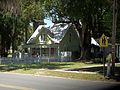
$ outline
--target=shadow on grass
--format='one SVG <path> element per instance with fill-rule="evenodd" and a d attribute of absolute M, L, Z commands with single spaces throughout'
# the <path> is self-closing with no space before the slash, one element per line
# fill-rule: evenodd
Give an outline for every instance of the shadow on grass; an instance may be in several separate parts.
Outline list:
<path fill-rule="evenodd" d="M 99 66 L 97 67 L 82 68 L 78 68 L 72 69 L 68 69 L 68 71 L 77 71 L 90 72 L 96 72 L 96 73 L 104 75 L 103 70 L 103 66 Z M 115 74 L 116 75 L 107 77 L 107 79 L 112 79 L 118 81 L 120 81 L 120 67 L 115 67 Z M 106 76 L 107 68 L 107 67 L 105 67 L 105 74 Z"/>
<path fill-rule="evenodd" d="M 20 69 L 26 69 L 24 70 L 29 69 L 59 69 L 66 68 L 67 65 L 74 65 L 71 63 L 61 63 L 57 62 L 59 63 L 46 63 L 32 64 L 14 64 L 4 65 L 0 66 L 0 71 L 4 72 L 9 71 Z"/>

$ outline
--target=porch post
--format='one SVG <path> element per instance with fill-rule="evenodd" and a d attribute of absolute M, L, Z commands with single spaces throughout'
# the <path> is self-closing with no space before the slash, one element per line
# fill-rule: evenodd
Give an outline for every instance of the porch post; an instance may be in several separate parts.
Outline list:
<path fill-rule="evenodd" d="M 57 54 L 58 57 L 58 61 L 60 61 L 60 52 L 59 43 L 57 47 L 58 49 L 58 53 L 57 51 L 58 55 Z"/>
<path fill-rule="evenodd" d="M 41 58 L 41 53 L 42 45 L 40 45 L 40 56 Z"/>
<path fill-rule="evenodd" d="M 51 50 L 50 44 L 49 46 L 49 55 L 48 62 L 50 62 Z"/>

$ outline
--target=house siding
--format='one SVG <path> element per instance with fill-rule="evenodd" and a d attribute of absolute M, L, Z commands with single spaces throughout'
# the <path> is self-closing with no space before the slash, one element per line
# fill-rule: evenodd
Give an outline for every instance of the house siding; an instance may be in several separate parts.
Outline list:
<path fill-rule="evenodd" d="M 60 52 L 62 52 L 67 51 L 72 52 L 72 57 L 71 55 L 72 59 L 73 60 L 79 57 L 80 53 L 80 44 L 78 35 L 73 26 L 71 25 L 65 35 L 60 43 Z"/>

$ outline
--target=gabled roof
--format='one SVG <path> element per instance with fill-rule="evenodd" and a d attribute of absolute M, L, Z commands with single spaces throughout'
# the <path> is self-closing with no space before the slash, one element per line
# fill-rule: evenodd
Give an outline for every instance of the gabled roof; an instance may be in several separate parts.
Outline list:
<path fill-rule="evenodd" d="M 63 38 L 71 25 L 72 24 L 68 24 L 58 23 L 60 24 L 55 24 L 50 28 L 46 28 L 45 25 L 39 25 L 38 27 L 32 35 L 27 42 L 27 44 L 31 44 L 35 42 L 37 38 L 40 34 L 44 27 L 44 30 L 47 30 L 48 37 L 55 43 L 60 43 L 60 42 Z M 53 34 L 55 35 L 52 35 Z M 54 37 L 53 38 L 53 36 L 54 36 Z"/>
<path fill-rule="evenodd" d="M 70 28 L 72 25 L 72 23 L 67 24 L 65 23 L 60 23 L 53 25 L 53 28 L 52 26 L 50 30 L 54 33 L 55 37 L 56 35 L 55 40 L 57 40 L 59 42 L 62 40 L 66 33 Z M 91 39 L 91 44 L 95 45 L 96 46 L 100 46 L 97 42 L 92 36 Z M 76 32 L 78 37 L 79 37 L 79 32 L 75 29 Z"/>
<path fill-rule="evenodd" d="M 32 35 L 27 42 L 27 44 L 31 44 L 35 42 L 37 38 L 37 36 L 38 38 L 42 30 L 46 30 L 49 36 L 52 37 L 52 34 L 49 29 L 44 26 L 46 25 L 39 25 L 38 27 Z"/>
<path fill-rule="evenodd" d="M 60 43 L 60 42 L 63 38 L 68 30 L 69 30 L 72 25 L 70 22 L 70 24 L 62 23 L 58 23 L 60 24 L 55 24 L 50 28 L 45 27 L 45 25 L 39 25 L 38 27 L 32 35 L 27 42 L 27 44 L 31 44 L 35 42 L 37 38 L 37 36 L 38 38 L 42 30 L 46 30 L 49 38 L 55 43 Z M 92 36 L 91 39 L 91 44 L 93 44 L 97 46 L 100 46 L 95 40 Z M 76 31 L 78 35 L 79 38 L 79 35 L 77 31 Z"/>
<path fill-rule="evenodd" d="M 56 24 L 54 24 L 50 29 L 52 33 L 53 31 L 54 35 L 54 39 L 58 42 L 60 42 L 62 40 L 66 33 L 69 29 L 72 24 L 60 23 Z"/>

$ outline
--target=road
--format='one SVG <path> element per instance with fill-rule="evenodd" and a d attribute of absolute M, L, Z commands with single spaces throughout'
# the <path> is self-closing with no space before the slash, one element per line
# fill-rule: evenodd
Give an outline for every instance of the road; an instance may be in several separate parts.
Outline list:
<path fill-rule="evenodd" d="M 69 79 L 54 77 L 41 76 L 27 75 L 18 74 L 6 73 L 0 73 L 0 90 L 119 90 L 120 88 L 120 84 L 116 83 L 96 81 L 80 80 Z M 116 89 L 117 88 L 119 89 Z"/>

